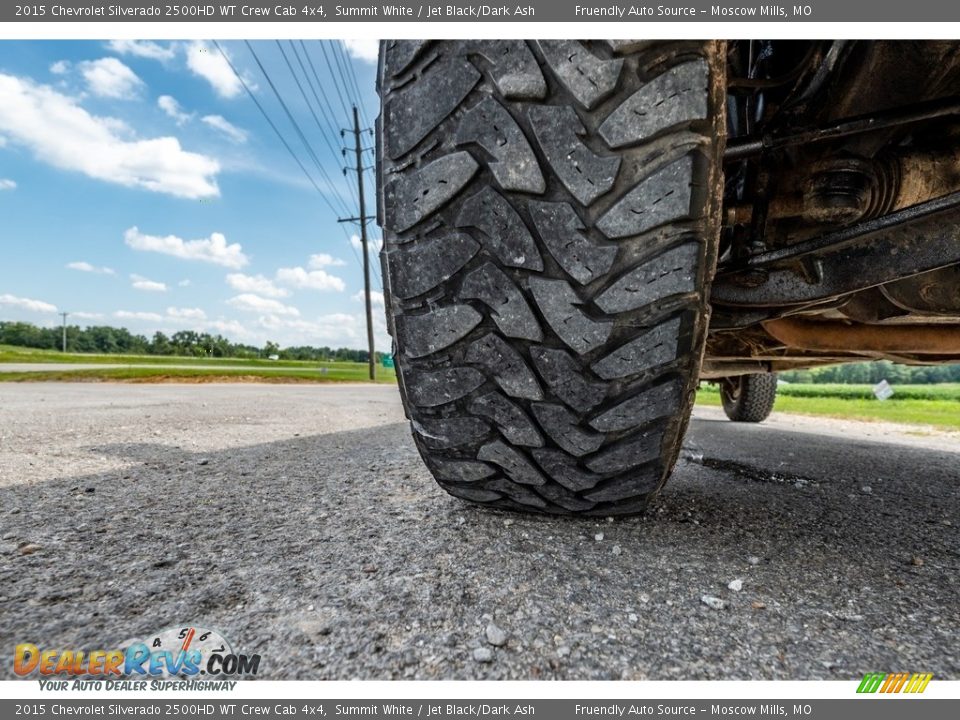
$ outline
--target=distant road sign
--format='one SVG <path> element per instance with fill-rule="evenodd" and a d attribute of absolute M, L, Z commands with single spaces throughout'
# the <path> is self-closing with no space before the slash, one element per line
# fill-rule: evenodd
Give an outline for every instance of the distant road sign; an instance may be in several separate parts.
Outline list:
<path fill-rule="evenodd" d="M 384 368 L 394 368 L 394 358 L 390 355 L 381 355 L 381 363 Z"/>
<path fill-rule="evenodd" d="M 873 392 L 877 399 L 881 401 L 885 401 L 894 395 L 894 391 L 891 385 L 884 379 L 873 387 Z"/>

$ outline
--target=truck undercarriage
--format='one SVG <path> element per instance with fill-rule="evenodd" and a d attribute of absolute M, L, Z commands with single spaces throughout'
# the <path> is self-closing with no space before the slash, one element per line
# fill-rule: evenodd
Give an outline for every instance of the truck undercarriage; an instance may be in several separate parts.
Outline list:
<path fill-rule="evenodd" d="M 420 452 L 441 486 L 456 497 L 507 509 L 606 516 L 640 512 L 662 485 L 676 462 L 700 381 L 718 381 L 725 414 L 736 422 L 761 422 L 774 408 L 779 371 L 876 358 L 919 365 L 960 361 L 960 42 L 573 40 L 396 41 L 382 45 L 379 85 L 382 107 L 378 138 L 379 212 L 384 231 L 384 289 L 402 396 Z"/>
<path fill-rule="evenodd" d="M 956 42 L 738 41 L 727 44 L 727 142 L 724 157 L 725 182 L 719 263 L 711 294 L 712 316 L 701 378 L 708 379 L 849 361 L 884 359 L 915 365 L 960 361 L 960 47 Z"/>

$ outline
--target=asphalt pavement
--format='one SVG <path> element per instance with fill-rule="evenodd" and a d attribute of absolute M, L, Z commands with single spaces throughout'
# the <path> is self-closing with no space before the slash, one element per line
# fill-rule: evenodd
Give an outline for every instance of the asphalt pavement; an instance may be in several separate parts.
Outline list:
<path fill-rule="evenodd" d="M 40 384 L 0 384 L 0 649 L 22 642 L 57 648 L 110 648 L 182 623 L 220 630 L 236 650 L 263 656 L 259 677 L 271 679 L 859 679 L 866 672 L 932 672 L 938 678 L 960 679 L 960 571 L 960 435 L 882 424 L 775 415 L 763 425 L 730 424 L 712 407 L 697 411 L 675 474 L 647 514 L 639 518 L 576 521 L 475 509 L 442 493 L 418 459 L 395 388 L 389 386 Z M 12 677 L 12 663 L 4 661 L 0 677 Z"/>

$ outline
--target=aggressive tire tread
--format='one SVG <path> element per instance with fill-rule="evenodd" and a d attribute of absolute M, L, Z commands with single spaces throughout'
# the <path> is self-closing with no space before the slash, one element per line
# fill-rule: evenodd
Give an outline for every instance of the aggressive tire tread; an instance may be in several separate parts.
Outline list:
<path fill-rule="evenodd" d="M 723 45 L 717 42 L 384 41 L 378 84 L 384 107 L 378 133 L 379 213 L 384 223 L 383 263 L 387 306 L 401 390 L 419 450 L 441 486 L 456 497 L 500 508 L 562 514 L 608 515 L 640 512 L 673 468 L 693 399 L 706 329 L 706 302 L 716 256 L 723 124 Z"/>
<path fill-rule="evenodd" d="M 735 379 L 738 386 L 736 392 L 732 392 L 725 382 L 721 382 L 721 397 L 724 410 L 729 419 L 738 422 L 758 423 L 764 421 L 771 413 L 775 403 L 777 391 L 777 373 L 761 373 L 741 376 Z"/>

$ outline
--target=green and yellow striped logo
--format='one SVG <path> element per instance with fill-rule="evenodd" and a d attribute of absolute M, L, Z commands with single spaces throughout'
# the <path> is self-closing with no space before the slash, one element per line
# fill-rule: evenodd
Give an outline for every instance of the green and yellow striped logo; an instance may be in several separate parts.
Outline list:
<path fill-rule="evenodd" d="M 868 673 L 863 678 L 856 692 L 861 693 L 923 693 L 933 676 L 931 673 Z"/>

